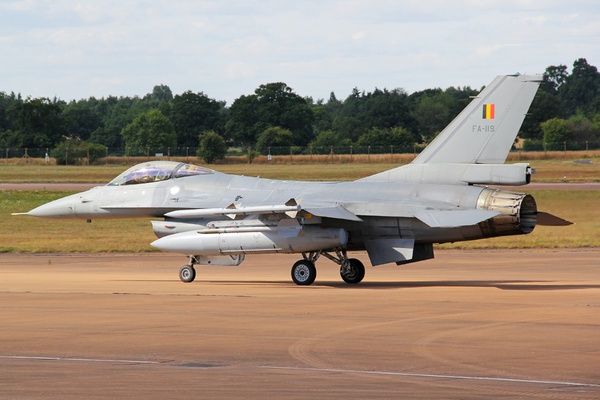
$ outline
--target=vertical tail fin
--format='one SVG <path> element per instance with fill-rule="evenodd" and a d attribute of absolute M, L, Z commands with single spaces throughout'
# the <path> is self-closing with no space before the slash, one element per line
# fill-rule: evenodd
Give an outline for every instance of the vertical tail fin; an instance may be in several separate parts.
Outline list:
<path fill-rule="evenodd" d="M 538 76 L 516 75 L 499 76 L 478 95 L 413 161 L 412 164 L 445 163 L 474 164 L 502 164 L 506 159 L 527 112 L 532 102 L 542 77 Z"/>

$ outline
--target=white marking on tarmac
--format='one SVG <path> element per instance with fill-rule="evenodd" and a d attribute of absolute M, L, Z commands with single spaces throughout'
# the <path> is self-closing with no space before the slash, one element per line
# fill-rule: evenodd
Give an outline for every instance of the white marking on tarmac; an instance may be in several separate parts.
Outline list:
<path fill-rule="evenodd" d="M 353 374 L 392 376 L 407 377 L 462 380 L 505 382 L 529 384 L 550 385 L 556 385 L 600 388 L 600 384 L 576 382 L 526 379 L 476 376 L 452 375 L 413 373 L 408 373 L 388 371 L 360 370 L 356 370 L 325 368 L 295 367 L 267 366 L 257 366 L 257 368 L 264 369 L 278 370 L 301 371 Z M 163 364 L 162 362 L 156 361 L 132 360 L 110 359 L 77 358 L 69 357 L 20 356 L 9 355 L 0 355 L 0 359 L 51 361 L 84 362 L 109 363 L 146 364 Z"/>
<path fill-rule="evenodd" d="M 426 378 L 468 380 L 491 381 L 531 384 L 556 385 L 588 387 L 600 387 L 600 384 L 573 382 L 542 380 L 535 380 L 510 378 L 474 376 L 452 375 L 432 374 L 408 373 L 385 371 L 355 370 L 320 368 L 314 368 L 266 366 L 261 366 L 258 368 L 280 370 L 310 371 L 319 372 L 353 374 L 378 375 L 408 377 Z"/>
<path fill-rule="evenodd" d="M 54 357 L 32 356 L 12 356 L 8 355 L 2 356 L 0 354 L 0 359 L 8 359 L 27 360 L 50 361 L 64 361 L 79 362 L 118 363 L 125 363 L 132 364 L 130 363 L 143 364 L 158 364 L 161 362 L 153 361 L 131 360 L 107 359 L 97 359 L 83 358 L 61 357 Z"/>

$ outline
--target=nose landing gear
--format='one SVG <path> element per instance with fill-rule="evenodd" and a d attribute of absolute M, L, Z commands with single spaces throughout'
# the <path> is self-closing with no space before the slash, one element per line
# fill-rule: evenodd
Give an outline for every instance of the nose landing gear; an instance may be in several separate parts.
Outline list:
<path fill-rule="evenodd" d="M 193 282 L 196 276 L 196 272 L 194 267 L 191 265 L 185 265 L 180 269 L 179 273 L 179 277 L 182 282 L 188 283 Z"/>
<path fill-rule="evenodd" d="M 198 258 L 195 256 L 189 256 L 189 264 L 182 266 L 179 272 L 179 277 L 182 282 L 189 283 L 194 281 L 196 276 L 196 271 L 194 267 L 195 264 L 198 264 Z"/>

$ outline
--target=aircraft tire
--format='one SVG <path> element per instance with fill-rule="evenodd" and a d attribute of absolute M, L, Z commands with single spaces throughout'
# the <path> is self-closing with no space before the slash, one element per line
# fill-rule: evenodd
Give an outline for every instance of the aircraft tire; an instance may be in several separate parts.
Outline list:
<path fill-rule="evenodd" d="M 340 274 L 342 278 L 346 283 L 351 284 L 356 284 L 360 283 L 363 279 L 365 275 L 365 269 L 364 265 L 360 260 L 356 259 L 348 259 L 348 265 L 349 263 L 347 270 L 343 265 L 340 269 Z"/>
<path fill-rule="evenodd" d="M 182 282 L 188 283 L 193 282 L 196 276 L 196 272 L 193 266 L 188 265 L 184 265 L 180 270 L 179 273 L 179 277 Z"/>
<path fill-rule="evenodd" d="M 310 261 L 306 260 L 298 260 L 293 266 L 291 270 L 291 276 L 293 281 L 298 285 L 310 285 L 315 281 L 317 272 L 314 263 Z"/>

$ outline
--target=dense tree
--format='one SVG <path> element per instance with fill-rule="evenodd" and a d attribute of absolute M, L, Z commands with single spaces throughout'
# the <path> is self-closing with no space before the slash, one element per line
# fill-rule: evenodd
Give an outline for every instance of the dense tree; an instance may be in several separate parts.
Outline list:
<path fill-rule="evenodd" d="M 412 134 L 407 130 L 401 127 L 396 127 L 392 128 L 373 128 L 359 138 L 356 144 L 361 147 L 374 146 L 379 146 L 382 152 L 387 152 L 393 149 L 398 152 L 408 152 L 413 150 L 414 146 L 414 142 Z"/>
<path fill-rule="evenodd" d="M 174 97 L 170 114 L 170 118 L 175 128 L 178 138 L 178 145 L 184 147 L 196 147 L 198 143 L 198 137 L 201 132 L 212 130 L 220 134 L 224 132 L 225 121 L 222 113 L 223 103 L 220 103 L 201 92 L 197 93 L 188 91 Z"/>
<path fill-rule="evenodd" d="M 572 141 L 572 131 L 568 120 L 556 118 L 552 118 L 540 124 L 544 135 L 544 141 L 548 146 L 548 150 L 558 150 L 562 148 L 564 143 Z"/>
<path fill-rule="evenodd" d="M 14 130 L 17 132 L 18 142 L 13 144 L 17 147 L 48 147 L 59 142 L 62 137 L 66 136 L 66 125 L 62 114 L 62 110 L 65 104 L 55 99 L 41 98 L 31 99 L 29 98 L 22 102 L 14 102 L 8 110 L 8 114 L 14 125 Z"/>
<path fill-rule="evenodd" d="M 320 131 L 317 136 L 310 144 L 314 151 L 319 152 L 328 152 L 331 147 L 348 147 L 352 145 L 352 143 L 349 138 L 342 138 L 338 133 L 331 130 Z"/>
<path fill-rule="evenodd" d="M 314 114 L 307 100 L 294 93 L 285 83 L 278 82 L 265 84 L 256 89 L 254 95 L 242 96 L 235 100 L 230 109 L 230 119 L 227 125 L 227 131 L 234 139 L 237 145 L 251 146 L 255 144 L 260 134 L 270 127 L 278 126 L 292 132 L 296 145 L 307 145 L 314 136 L 313 131 Z"/>
<path fill-rule="evenodd" d="M 313 114 L 315 119 L 313 126 L 317 137 L 319 133 L 325 131 L 329 131 L 333 129 L 333 124 L 335 117 L 333 113 L 329 112 L 323 104 L 312 105 Z"/>
<path fill-rule="evenodd" d="M 148 148 L 154 148 L 175 147 L 177 139 L 174 127 L 170 120 L 158 110 L 151 110 L 136 117 L 133 122 L 126 126 L 121 132 L 126 146 L 134 151 L 139 151 Z"/>
<path fill-rule="evenodd" d="M 3 92 L 0 92 L 0 147 L 6 147 L 19 146 L 20 140 L 18 133 L 14 131 L 14 121 L 9 114 L 9 110 L 12 108 L 14 103 L 22 102 L 21 98 L 13 93 L 9 95 Z"/>
<path fill-rule="evenodd" d="M 558 92 L 560 97 L 564 104 L 567 115 L 573 115 L 579 110 L 585 113 L 590 112 L 590 106 L 594 100 L 600 95 L 600 74 L 595 66 L 589 65 L 586 59 L 580 58 L 574 62 L 572 72 L 565 80 L 564 84 L 561 85 Z"/>
<path fill-rule="evenodd" d="M 171 89 L 166 85 L 161 85 L 163 84 L 154 86 L 152 93 L 149 95 L 151 99 L 156 100 L 160 102 L 169 102 L 173 100 L 173 95 Z"/>
<path fill-rule="evenodd" d="M 457 116 L 472 100 L 480 91 L 472 88 L 468 86 L 462 87 L 450 87 L 445 90 L 445 93 L 451 97 L 452 101 L 450 104 L 449 122 Z"/>
<path fill-rule="evenodd" d="M 135 117 L 131 111 L 132 103 L 132 99 L 128 98 L 119 98 L 112 96 L 102 100 L 99 105 L 102 110 L 102 125 L 95 130 L 91 135 L 90 140 L 95 143 L 102 144 L 108 147 L 117 148 L 125 145 L 121 132 L 128 124 L 132 122 Z"/>
<path fill-rule="evenodd" d="M 365 133 L 368 129 L 359 116 L 348 115 L 350 116 L 338 116 L 334 118 L 333 125 L 333 131 L 337 132 L 341 137 L 349 139 L 353 142 L 357 140 L 361 135 Z"/>
<path fill-rule="evenodd" d="M 566 65 L 561 65 L 557 66 L 551 66 L 547 67 L 543 75 L 544 83 L 540 86 L 547 91 L 552 94 L 556 94 L 561 86 L 565 83 L 569 75 L 567 69 Z"/>
<path fill-rule="evenodd" d="M 590 130 L 590 140 L 596 146 L 600 146 L 600 112 L 593 117 L 592 122 L 589 128 Z"/>
<path fill-rule="evenodd" d="M 579 147 L 583 147 L 585 143 L 594 143 L 600 140 L 600 114 L 596 114 L 591 120 L 582 113 L 578 113 L 568 119 L 569 127 L 571 131 L 570 137 Z"/>
<path fill-rule="evenodd" d="M 543 134 L 540 124 L 545 121 L 552 118 L 559 118 L 563 116 L 561 103 L 557 96 L 550 93 L 546 90 L 540 87 L 537 92 L 535 97 L 525 118 L 523 124 L 519 133 L 519 137 L 526 139 L 542 140 Z"/>
<path fill-rule="evenodd" d="M 3 92 L 0 92 L 0 132 L 8 130 L 12 130 L 14 126 L 14 121 L 8 116 L 8 111 L 14 103 L 22 102 L 21 98 L 13 93 L 9 95 Z"/>
<path fill-rule="evenodd" d="M 256 111 L 256 100 L 254 95 L 243 95 L 235 100 L 230 108 L 230 118 L 226 124 L 226 129 L 227 135 L 233 139 L 235 145 L 244 147 L 251 146 L 256 142 L 257 136 L 269 126 L 265 123 L 259 120 L 258 114 Z"/>
<path fill-rule="evenodd" d="M 90 107 L 87 101 L 81 100 L 77 102 L 73 101 L 66 106 L 63 115 L 65 121 L 67 133 L 69 137 L 76 138 L 83 140 L 87 140 L 91 137 L 92 133 L 102 126 L 102 119 L 96 110 Z"/>
<path fill-rule="evenodd" d="M 420 97 L 413 113 L 414 117 L 418 122 L 418 131 L 422 139 L 426 142 L 430 141 L 448 124 L 451 119 L 451 106 L 453 101 L 450 95 L 440 90 L 436 90 Z"/>
<path fill-rule="evenodd" d="M 256 145 L 256 148 L 260 150 L 264 150 L 269 147 L 288 147 L 294 144 L 294 138 L 292 133 L 290 130 L 279 127 L 269 127 L 259 135 Z"/>
<path fill-rule="evenodd" d="M 390 128 L 400 126 L 404 127 L 411 131 L 415 131 L 416 125 L 410 111 L 410 104 L 408 96 L 403 90 L 397 89 L 390 91 L 377 89 L 373 92 L 364 92 L 354 88 L 352 92 L 338 109 L 331 128 L 344 137 L 355 141 L 369 130 L 375 128 Z"/>
<path fill-rule="evenodd" d="M 178 141 L 170 146 L 197 147 L 199 133 L 211 130 L 220 135 L 228 144 L 253 148 L 261 138 L 261 145 L 275 142 L 276 136 L 264 134 L 268 129 L 277 127 L 292 133 L 292 139 L 283 141 L 285 145 L 322 147 L 358 145 L 368 139 L 372 146 L 387 145 L 387 135 L 374 135 L 395 128 L 405 129 L 405 135 L 412 135 L 413 142 L 429 141 L 455 117 L 479 91 L 466 87 L 450 87 L 446 89 L 426 89 L 409 95 L 402 89 L 376 89 L 371 92 L 354 88 L 348 97 L 340 101 L 332 91 L 327 101 L 302 98 L 283 82 L 261 84 L 252 94 L 240 96 L 230 107 L 201 93 L 186 92 L 175 96 L 167 85 L 157 85 L 143 97 L 113 97 L 84 99 L 67 103 L 57 99 L 22 99 L 20 95 L 0 93 L 0 147 L 54 147 L 66 138 L 78 138 L 103 145 L 115 150 L 125 147 L 124 128 L 136 119 L 152 110 L 158 111 L 173 124 Z M 595 66 L 590 65 L 584 57 L 574 61 L 572 72 L 564 65 L 549 66 L 545 70 L 542 83 L 519 133 L 519 137 L 541 142 L 546 137 L 541 123 L 556 118 L 569 121 L 570 140 L 592 142 L 596 140 L 597 124 L 596 115 L 600 113 L 600 74 Z"/>
<path fill-rule="evenodd" d="M 89 164 L 94 162 L 100 158 L 106 156 L 106 148 L 101 145 L 88 142 L 75 138 L 66 138 L 65 140 L 55 146 L 50 153 L 51 157 L 55 158 L 58 165 L 71 165 L 82 164 L 84 161 Z"/>
<path fill-rule="evenodd" d="M 224 158 L 227 152 L 227 145 L 223 137 L 216 132 L 211 130 L 201 133 L 200 138 L 198 152 L 198 156 L 202 158 L 206 163 L 211 164 L 215 161 L 219 160 Z"/>

